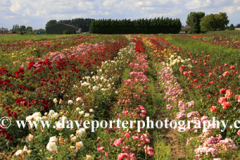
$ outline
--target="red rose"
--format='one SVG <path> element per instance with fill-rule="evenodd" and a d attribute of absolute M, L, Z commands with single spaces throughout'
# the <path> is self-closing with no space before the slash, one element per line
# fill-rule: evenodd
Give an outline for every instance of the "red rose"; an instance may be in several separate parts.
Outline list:
<path fill-rule="evenodd" d="M 217 110 L 216 106 L 212 106 L 214 107 L 211 107 L 211 112 L 217 112 Z"/>
<path fill-rule="evenodd" d="M 229 108 L 230 107 L 230 103 L 228 102 L 223 102 L 222 104 L 222 108 L 225 109 Z"/>

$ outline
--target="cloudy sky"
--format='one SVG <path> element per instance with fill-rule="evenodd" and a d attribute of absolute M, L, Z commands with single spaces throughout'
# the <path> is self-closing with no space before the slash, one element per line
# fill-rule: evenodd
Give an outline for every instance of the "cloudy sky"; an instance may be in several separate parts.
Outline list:
<path fill-rule="evenodd" d="M 39 1 L 33 0 L 0 0 L 0 27 L 11 29 L 14 24 L 29 26 L 33 26 L 33 29 L 45 28 L 45 24 L 51 19 L 61 20 L 77 18 L 112 19 L 131 19 L 163 17 L 180 18 L 183 25 L 185 25 L 187 16 L 190 12 L 196 12 L 201 11 L 207 14 L 223 12 L 227 12 L 230 21 L 229 26 L 232 22 L 235 25 L 240 23 L 240 0 L 141 0 L 143 1 L 137 0 L 43 0 Z"/>

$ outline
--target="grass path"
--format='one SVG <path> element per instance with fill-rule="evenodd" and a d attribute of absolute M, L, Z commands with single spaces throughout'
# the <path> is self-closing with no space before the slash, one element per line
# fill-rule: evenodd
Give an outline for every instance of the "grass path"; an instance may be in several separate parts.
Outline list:
<path fill-rule="evenodd" d="M 185 156 L 185 152 L 180 142 L 180 138 L 178 133 L 179 132 L 175 130 L 170 128 L 171 127 L 165 128 L 164 126 L 160 129 L 155 128 L 155 129 L 150 131 L 153 136 L 153 145 L 155 153 L 154 159 L 157 160 L 183 160 Z M 150 68 L 152 68 L 151 76 L 150 80 L 151 80 L 149 85 L 151 89 L 152 101 L 152 108 L 156 109 L 152 119 L 155 123 L 157 120 L 161 120 L 163 123 L 166 118 L 170 121 L 168 117 L 168 112 L 166 108 L 166 104 L 164 100 L 164 90 L 161 84 L 157 78 L 157 71 L 155 67 L 153 67 L 153 64 L 149 63 Z"/>

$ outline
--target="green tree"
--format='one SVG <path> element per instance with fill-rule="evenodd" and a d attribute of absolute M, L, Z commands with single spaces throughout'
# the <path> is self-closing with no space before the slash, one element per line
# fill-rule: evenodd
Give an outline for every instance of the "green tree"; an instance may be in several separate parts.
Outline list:
<path fill-rule="evenodd" d="M 28 31 L 32 31 L 34 29 L 30 26 L 29 26 L 25 29 Z"/>
<path fill-rule="evenodd" d="M 238 24 L 234 27 L 236 28 L 240 28 L 240 24 Z"/>
<path fill-rule="evenodd" d="M 225 28 L 229 22 L 228 18 L 226 13 L 221 13 L 221 12 L 218 14 L 211 14 L 206 16 L 202 18 L 200 23 L 201 29 L 203 32 L 210 31 L 225 30 Z"/>
<path fill-rule="evenodd" d="M 95 22 L 94 19 L 91 23 L 90 27 L 89 28 L 89 33 L 95 33 Z"/>
<path fill-rule="evenodd" d="M 25 31 L 26 30 L 26 26 L 25 25 L 21 25 L 19 29 L 21 31 Z"/>
<path fill-rule="evenodd" d="M 229 28 L 229 30 L 234 30 L 235 28 L 233 24 L 231 24 Z"/>
<path fill-rule="evenodd" d="M 199 33 L 201 32 L 201 28 L 200 23 L 201 19 L 205 16 L 205 13 L 203 12 L 192 12 L 188 15 L 187 19 L 186 24 L 191 27 L 191 30 L 188 32 L 192 34 Z"/>
<path fill-rule="evenodd" d="M 56 24 L 57 24 L 57 20 L 51 20 L 47 22 L 46 27 Z"/>

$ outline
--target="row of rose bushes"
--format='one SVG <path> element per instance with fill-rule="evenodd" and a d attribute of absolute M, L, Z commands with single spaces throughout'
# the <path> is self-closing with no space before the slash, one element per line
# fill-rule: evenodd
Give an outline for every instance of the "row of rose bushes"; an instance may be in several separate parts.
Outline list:
<path fill-rule="evenodd" d="M 25 119 L 26 116 L 33 115 L 27 120 L 36 120 L 43 119 L 41 115 L 45 115 L 44 121 L 49 116 L 51 120 L 53 115 L 57 121 L 60 116 L 59 115 L 67 112 L 71 115 L 71 106 L 66 107 L 66 104 L 71 105 L 71 101 L 64 103 L 68 97 L 78 96 L 78 92 L 72 90 L 75 83 L 82 79 L 82 77 L 96 73 L 96 68 L 101 66 L 101 62 L 111 59 L 116 56 L 119 49 L 126 46 L 127 42 L 126 37 L 121 40 L 114 42 L 107 42 L 100 44 L 90 46 L 87 51 L 83 52 L 79 48 L 74 50 L 64 50 L 60 53 L 56 53 L 54 57 L 50 57 L 41 60 L 29 62 L 27 66 L 20 67 L 18 70 L 13 73 L 9 72 L 6 67 L 2 67 L 0 71 L 1 77 L 0 81 L 1 93 L 1 117 L 8 116 L 14 123 L 14 119 Z M 2 141 L 2 148 L 10 147 L 13 151 L 17 149 L 19 145 L 23 145 L 25 141 L 24 136 L 28 135 L 30 131 L 33 133 L 31 129 L 27 128 L 23 129 L 18 129 L 15 123 L 9 128 L 6 130 L 2 128 L 0 133 L 5 137 L 1 137 Z M 32 142 L 31 150 L 44 159 L 44 147 L 40 143 L 36 146 Z M 41 132 L 42 142 L 47 139 L 46 135 L 51 136 L 53 131 L 49 129 L 45 132 Z M 54 148 L 51 142 L 47 148 Z M 69 132 L 68 131 L 64 131 L 63 135 Z M 63 154 L 62 153 L 61 157 L 68 156 Z M 77 101 L 81 102 L 79 96 Z M 91 116 L 88 113 L 85 117 Z M 55 104 L 63 104 L 59 106 Z M 41 152 L 38 151 L 41 147 Z M 82 145 L 78 143 L 77 146 Z M 65 111 L 67 107 L 68 111 Z M 56 112 L 50 110 L 52 110 L 58 111 Z M 10 154 L 4 154 L 7 156 Z M 32 137 L 31 135 L 27 137 Z M 5 150 L 4 152 L 9 152 Z"/>
<path fill-rule="evenodd" d="M 99 37 L 94 35 L 91 35 L 87 36 L 83 36 L 70 38 L 64 39 L 59 39 L 52 41 L 38 41 L 20 42 L 16 43 L 16 46 L 10 46 L 12 45 L 6 46 L 2 46 L 3 50 L 1 51 L 0 52 L 0 60 L 1 64 L 10 68 L 16 69 L 18 67 L 14 67 L 19 63 L 22 63 L 26 61 L 27 58 L 32 57 L 40 58 L 44 58 L 47 53 L 54 51 L 61 51 L 62 49 L 69 48 L 73 46 L 77 46 L 82 43 L 85 43 L 97 38 Z"/>
<path fill-rule="evenodd" d="M 96 73 L 92 72 L 91 76 L 84 76 L 80 82 L 76 82 L 72 89 L 76 94 L 69 95 L 65 101 L 61 99 L 54 98 L 53 102 L 54 102 L 56 106 L 62 106 L 59 113 L 54 113 L 54 111 L 49 111 L 51 112 L 45 114 L 42 118 L 47 119 L 54 119 L 54 122 L 57 124 L 64 119 L 74 119 L 80 121 L 90 120 L 96 119 L 101 120 L 101 118 L 107 118 L 106 114 L 112 102 L 118 93 L 117 89 L 119 85 L 119 78 L 121 78 L 122 70 L 127 67 L 127 64 L 131 61 L 132 53 L 134 44 L 132 44 L 126 48 L 120 50 L 117 57 L 112 60 L 108 60 L 102 63 L 101 67 L 96 70 Z M 79 130 L 76 125 L 75 127 L 69 131 L 69 129 L 61 129 L 61 126 L 55 125 L 59 127 L 57 127 L 55 132 L 51 132 L 48 136 L 49 141 L 45 141 L 45 146 L 46 146 L 44 158 L 51 157 L 54 159 L 58 159 L 63 157 L 63 155 L 71 155 L 71 158 L 84 158 L 88 159 L 96 158 L 101 159 L 101 155 L 99 155 L 94 152 L 97 148 L 98 144 L 95 143 L 100 143 L 106 137 L 101 134 L 105 134 L 105 130 L 101 131 L 101 129 L 95 130 L 93 133 L 92 128 L 87 129 L 82 127 Z M 34 137 L 38 137 L 44 138 L 41 136 L 41 132 L 47 133 L 50 132 L 46 129 L 42 130 L 40 129 L 27 136 L 27 138 L 32 137 L 32 142 L 34 139 Z M 23 149 L 16 151 L 15 155 L 22 156 Z M 32 146 L 32 148 L 38 146 L 35 144 L 40 143 L 38 138 Z M 26 118 L 36 118 L 36 112 L 32 115 Z M 109 153 L 105 150 L 104 155 L 108 158 Z M 30 155 L 32 159 L 37 154 L 34 153 Z M 67 147 L 70 150 L 66 150 Z"/>
<path fill-rule="evenodd" d="M 86 38 L 87 36 L 78 36 L 74 37 L 70 37 L 65 39 L 58 39 L 47 41 L 48 40 L 42 41 L 35 41 L 31 40 L 20 42 L 22 41 L 11 43 L 2 43 L 0 44 L 1 52 L 5 53 L 6 54 L 18 51 L 29 50 L 31 51 L 31 49 L 36 48 L 36 49 L 39 48 L 44 47 L 46 51 L 49 51 L 53 49 L 61 48 L 65 48 L 71 44 L 71 45 L 76 44 L 78 40 Z M 92 35 L 88 35 L 88 37 L 92 37 Z"/>
<path fill-rule="evenodd" d="M 206 35 L 178 35 L 178 37 L 184 38 L 197 40 L 203 42 L 210 43 L 216 45 L 220 45 L 226 47 L 230 47 L 236 49 L 240 49 L 240 45 L 239 40 L 237 40 L 233 38 L 229 37 L 225 37 L 213 35 L 212 36 Z"/>
<path fill-rule="evenodd" d="M 117 123 L 115 123 L 114 128 L 107 129 L 98 144 L 98 148 L 97 148 L 100 153 L 102 159 L 128 159 L 132 160 L 141 159 L 149 159 L 154 155 L 153 148 L 149 146 L 150 138 L 148 132 L 143 128 L 138 131 L 137 123 L 133 123 L 132 126 L 128 123 L 131 121 L 144 121 L 147 113 L 146 108 L 142 105 L 146 102 L 147 96 L 149 93 L 149 88 L 146 84 L 149 80 L 145 74 L 148 68 L 148 63 L 146 59 L 145 50 L 142 41 L 138 40 L 134 51 L 132 48 L 130 52 L 132 57 L 129 66 L 130 71 L 126 72 L 127 78 L 122 80 L 122 85 L 118 90 L 117 103 L 111 107 L 111 116 L 115 120 L 119 119 L 121 122 L 128 121 L 127 125 L 128 127 L 124 128 L 120 127 L 120 128 L 117 127 Z"/>
<path fill-rule="evenodd" d="M 232 66 L 228 69 L 225 63 L 225 69 L 220 66 L 219 69 L 223 69 L 219 73 L 209 60 L 209 55 L 199 57 L 199 55 L 194 55 L 188 52 L 184 52 L 180 49 L 172 46 L 173 47 L 165 48 L 172 45 L 163 39 L 151 38 L 149 42 L 151 41 L 153 48 L 151 56 L 160 61 L 166 61 L 159 65 L 159 76 L 161 84 L 164 88 L 166 96 L 164 98 L 167 104 L 166 109 L 174 115 L 170 118 L 177 120 L 192 120 L 190 129 L 185 130 L 183 129 L 188 127 L 185 125 L 175 129 L 181 131 L 185 131 L 184 136 L 188 137 L 187 144 L 191 152 L 195 149 L 195 159 L 210 159 L 215 157 L 228 158 L 233 155 L 233 151 L 237 148 L 235 144 L 239 138 L 237 135 L 237 129 L 233 132 L 229 130 L 225 131 L 226 134 L 221 133 L 221 131 L 214 129 L 211 120 L 213 116 L 218 120 L 230 120 L 231 125 L 236 118 L 239 112 L 235 112 L 239 101 L 233 98 L 233 90 L 237 96 L 237 89 L 234 91 L 230 84 L 237 88 L 236 82 L 232 84 L 232 78 L 224 79 L 227 76 L 231 75 L 230 73 L 237 75 L 236 67 Z M 208 125 L 209 129 L 203 129 L 198 126 L 202 124 L 209 120 L 210 125 Z M 220 76 L 220 80 L 223 78 L 225 83 L 218 83 L 216 77 Z M 194 90 L 192 86 L 195 82 L 199 85 L 194 85 Z M 196 123 L 199 119 L 200 124 Z M 207 70 L 211 73 L 206 73 Z M 230 68 L 233 71 L 229 71 Z M 200 90 L 204 92 L 199 92 Z"/>

